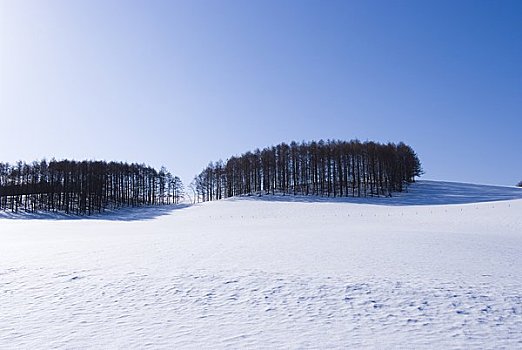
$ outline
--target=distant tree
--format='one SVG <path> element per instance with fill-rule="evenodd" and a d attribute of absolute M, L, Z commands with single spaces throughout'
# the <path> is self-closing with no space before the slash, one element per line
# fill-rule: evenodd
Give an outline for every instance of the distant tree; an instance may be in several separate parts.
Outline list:
<path fill-rule="evenodd" d="M 196 183 L 195 179 L 189 184 L 188 188 L 190 191 L 190 192 L 186 194 L 188 195 L 190 203 L 194 204 L 198 201 L 199 201 L 197 194 L 196 187 Z"/>
<path fill-rule="evenodd" d="M 101 212 L 107 209 L 129 206 L 136 206 L 162 204 L 169 204 L 171 199 L 176 203 L 180 201 L 183 196 L 183 186 L 179 178 L 173 176 L 163 167 L 159 172 L 152 168 L 144 165 L 112 162 L 90 161 L 79 162 L 66 160 L 57 161 L 53 159 L 49 162 L 45 161 L 29 163 L 17 162 L 15 166 L 7 163 L 0 163 L 0 210 L 25 211 L 59 211 L 81 215 L 90 215 L 95 212 Z"/>
<path fill-rule="evenodd" d="M 238 157 L 232 157 L 225 162 L 210 163 L 193 181 L 198 199 L 205 201 L 245 194 L 262 193 L 271 193 L 331 196 L 389 196 L 393 192 L 401 190 L 423 173 L 419 159 L 411 147 L 403 143 L 395 143 L 382 144 L 371 142 L 327 140 L 321 140 L 317 142 L 285 143 L 252 152 L 248 152 Z"/>
<path fill-rule="evenodd" d="M 185 195 L 184 187 L 182 182 L 179 177 L 175 176 L 172 182 L 172 186 L 174 201 L 175 204 L 178 204 L 184 199 Z"/>

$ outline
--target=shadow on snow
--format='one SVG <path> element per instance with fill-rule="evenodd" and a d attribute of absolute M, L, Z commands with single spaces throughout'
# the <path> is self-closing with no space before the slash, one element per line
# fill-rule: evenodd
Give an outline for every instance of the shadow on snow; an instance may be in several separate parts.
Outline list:
<path fill-rule="evenodd" d="M 271 195 L 256 195 L 244 196 L 228 199 L 231 200 L 240 199 L 273 201 L 278 202 L 301 202 L 310 203 L 325 202 L 348 203 L 401 206 L 465 204 L 520 199 L 522 199 L 522 188 L 502 186 L 484 185 L 451 182 L 420 180 L 410 185 L 405 192 L 398 193 L 394 193 L 392 197 L 330 197 L 295 195 L 283 195 L 279 194 Z"/>
<path fill-rule="evenodd" d="M 97 213 L 89 216 L 85 215 L 81 215 L 67 214 L 59 212 L 46 212 L 44 211 L 35 213 L 31 212 L 20 211 L 16 213 L 9 211 L 0 211 L 0 219 L 27 220 L 92 220 L 115 221 L 135 221 L 150 220 L 170 214 L 176 210 L 180 210 L 191 206 L 187 204 L 179 204 L 177 205 L 145 206 L 143 207 L 126 207 L 110 210 L 106 210 L 101 213 Z"/>
<path fill-rule="evenodd" d="M 509 200 L 522 199 L 522 188 L 435 181 L 421 180 L 409 186 L 405 192 L 395 194 L 391 197 L 328 197 L 295 195 L 255 195 L 235 197 L 226 199 L 230 201 L 243 200 L 258 200 L 278 202 L 327 203 L 348 203 L 401 206 L 465 204 Z M 147 207 L 129 207 L 110 210 L 89 216 L 85 215 L 81 216 L 56 212 L 39 212 L 35 213 L 20 211 L 16 213 L 8 211 L 0 211 L 0 219 L 25 220 L 91 220 L 114 221 L 136 221 L 151 220 L 191 206 L 187 203 L 177 205 L 167 205 Z"/>

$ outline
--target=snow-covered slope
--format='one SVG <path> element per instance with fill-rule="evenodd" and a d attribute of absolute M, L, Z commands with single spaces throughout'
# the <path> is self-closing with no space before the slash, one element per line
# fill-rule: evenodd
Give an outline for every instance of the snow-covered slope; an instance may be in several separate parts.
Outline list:
<path fill-rule="evenodd" d="M 346 200 L 303 197 L 273 196 L 236 198 L 184 207 L 121 211 L 92 219 L 68 219 L 60 216 L 0 214 L 0 348 L 223 348 L 500 348 L 522 348 L 522 190 L 515 188 L 422 181 L 412 186 L 408 192 L 392 198 Z"/>

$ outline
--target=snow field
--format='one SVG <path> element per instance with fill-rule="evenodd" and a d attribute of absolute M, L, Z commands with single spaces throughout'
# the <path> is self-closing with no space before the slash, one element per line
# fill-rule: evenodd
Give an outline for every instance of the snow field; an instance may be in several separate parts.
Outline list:
<path fill-rule="evenodd" d="M 459 204 L 430 204 L 427 193 L 444 183 L 423 182 L 399 199 L 387 204 L 303 198 L 255 197 L 236 198 L 165 211 L 160 209 L 157 216 L 129 211 L 112 221 L 111 216 L 80 220 L 24 220 L 0 219 L 0 349 L 65 348 L 418 348 L 522 348 L 522 199 L 510 188 L 485 188 L 453 185 Z M 496 201 L 478 203 L 470 200 L 487 199 L 492 192 Z M 510 200 L 497 201 L 499 195 L 505 194 Z"/>

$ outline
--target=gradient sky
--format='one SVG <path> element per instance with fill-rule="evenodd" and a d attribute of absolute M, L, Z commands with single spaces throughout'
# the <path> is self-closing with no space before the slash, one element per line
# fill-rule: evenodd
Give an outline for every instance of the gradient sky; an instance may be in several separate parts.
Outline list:
<path fill-rule="evenodd" d="M 419 155 L 425 171 L 424 178 L 467 182 L 513 185 L 522 179 L 522 1 L 367 1 L 288 1 L 224 1 L 34 0 L 0 0 L 0 161 L 33 160 L 44 158 L 99 159 L 146 163 L 156 167 L 165 166 L 187 183 L 211 161 L 282 142 L 327 139 L 390 141 L 410 144 Z"/>

